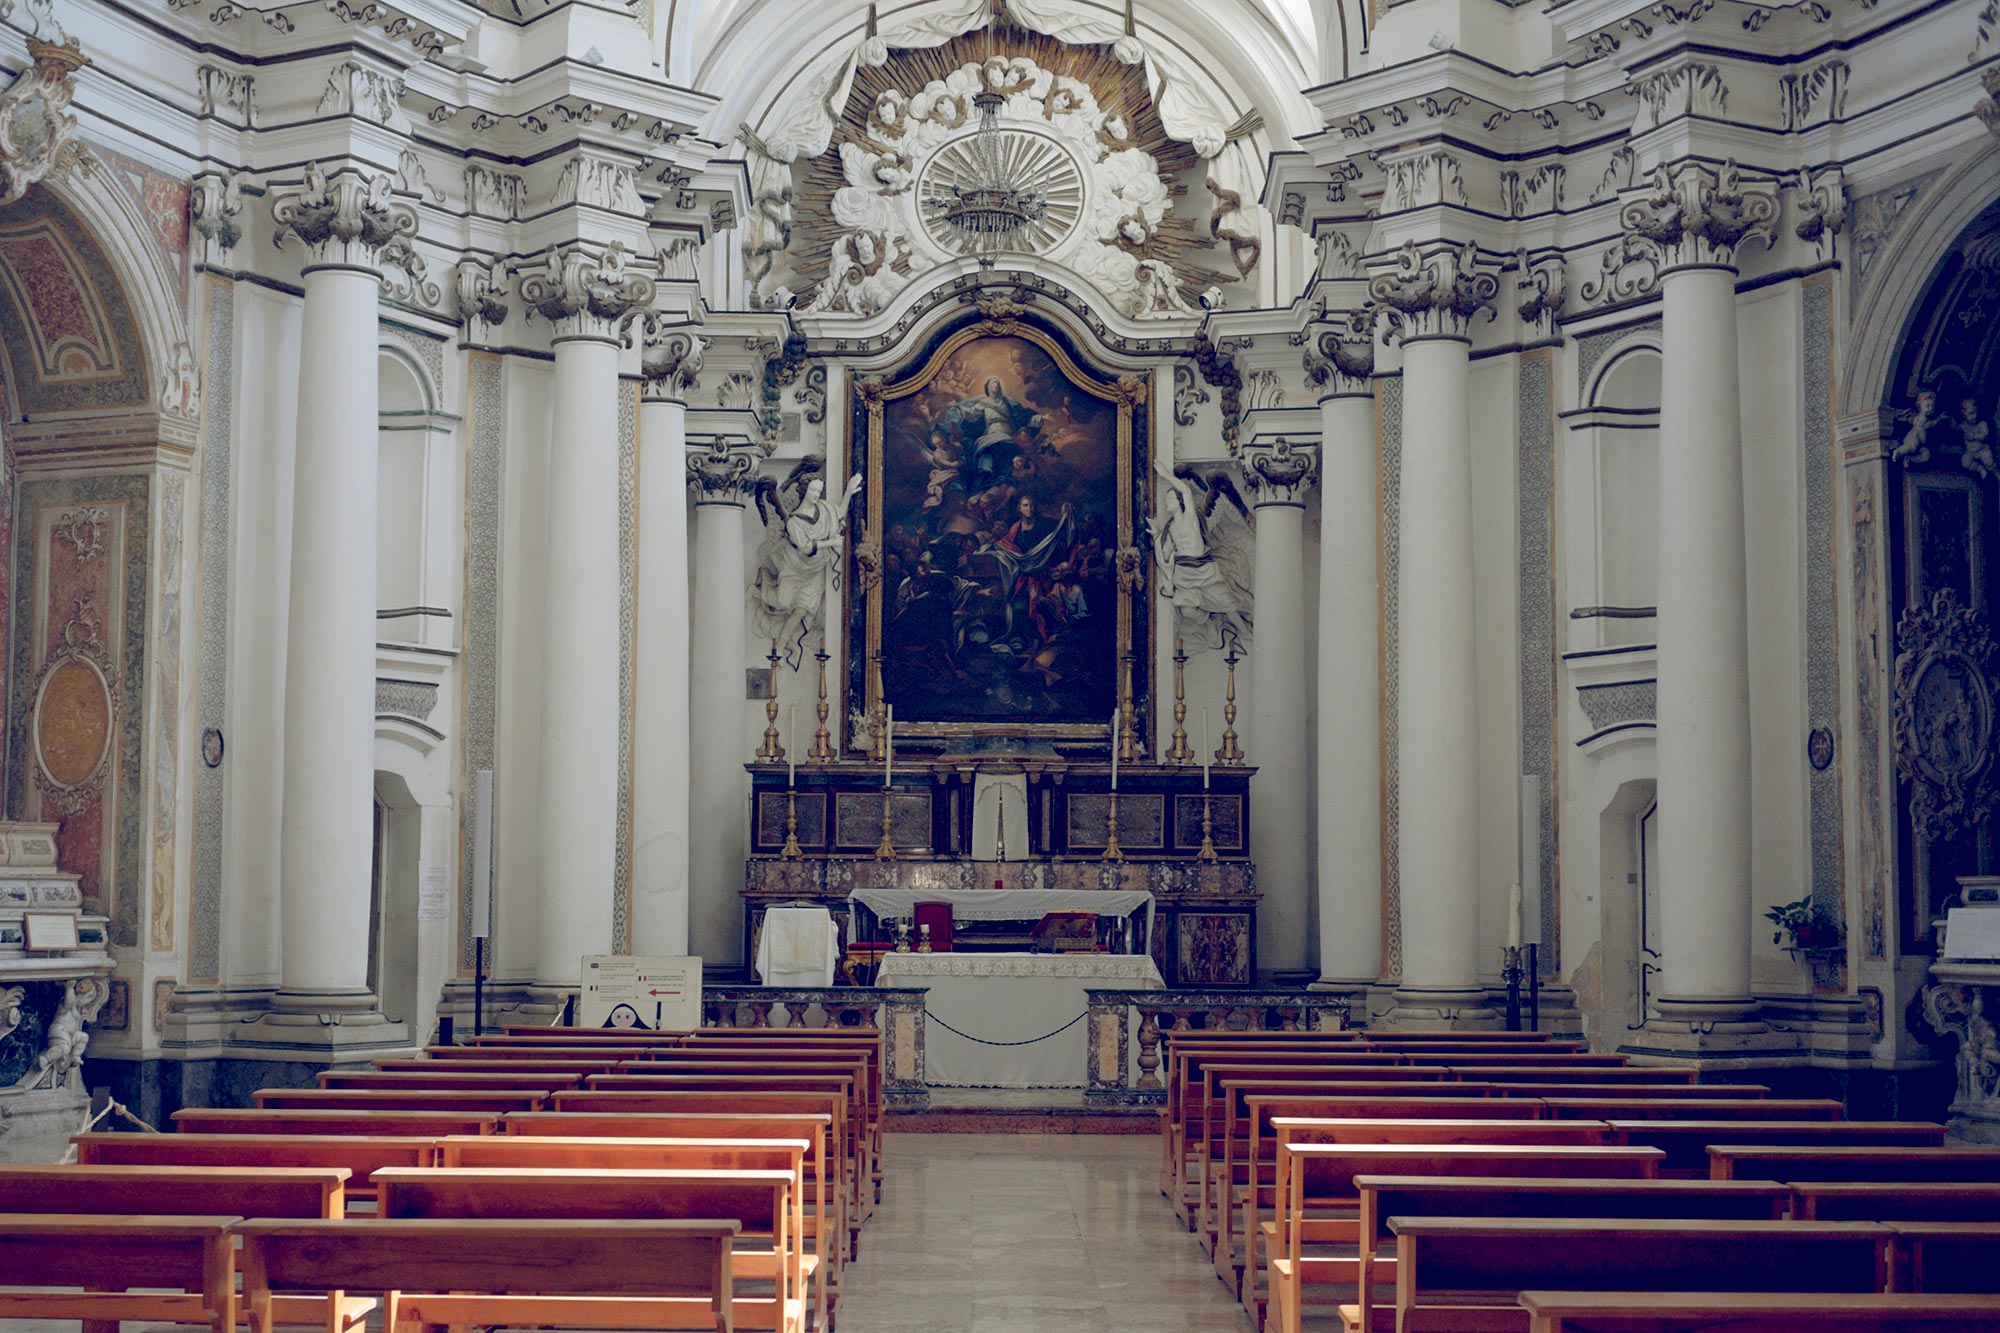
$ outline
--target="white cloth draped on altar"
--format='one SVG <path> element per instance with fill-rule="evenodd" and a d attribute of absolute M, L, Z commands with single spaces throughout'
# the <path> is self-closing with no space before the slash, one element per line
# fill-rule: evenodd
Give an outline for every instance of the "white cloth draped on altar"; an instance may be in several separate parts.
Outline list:
<path fill-rule="evenodd" d="M 774 906 L 765 912 L 754 965 L 764 985 L 789 988 L 830 987 L 834 981 L 838 952 L 838 935 L 828 909 L 817 906 Z"/>
<path fill-rule="evenodd" d="M 1140 954 L 912 953 L 887 954 L 876 977 L 877 987 L 926 987 L 925 1079 L 930 1086 L 947 1087 L 1070 1088 L 1086 1085 L 1087 989 L 1161 990 L 1165 985 L 1151 958 Z"/>

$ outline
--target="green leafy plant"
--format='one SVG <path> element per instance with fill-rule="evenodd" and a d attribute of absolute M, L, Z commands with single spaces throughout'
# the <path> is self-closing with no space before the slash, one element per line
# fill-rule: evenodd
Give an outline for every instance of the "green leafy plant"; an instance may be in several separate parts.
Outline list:
<path fill-rule="evenodd" d="M 1830 915 L 1807 896 L 1796 901 L 1768 908 L 1764 916 L 1779 927 L 1773 936 L 1773 943 L 1784 943 L 1787 935 L 1792 938 L 1789 946 L 1801 949 L 1830 948 L 1839 944 L 1840 932 Z"/>

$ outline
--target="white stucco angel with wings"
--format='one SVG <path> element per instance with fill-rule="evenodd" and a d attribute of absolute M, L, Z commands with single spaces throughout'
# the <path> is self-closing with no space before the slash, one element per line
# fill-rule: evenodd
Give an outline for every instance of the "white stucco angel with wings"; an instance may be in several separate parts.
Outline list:
<path fill-rule="evenodd" d="M 764 477 L 754 491 L 759 515 L 768 527 L 750 597 L 753 623 L 759 636 L 777 641 L 795 670 L 801 663 L 805 638 L 824 626 L 826 593 L 838 588 L 849 508 L 863 481 L 859 474 L 852 476 L 838 501 L 825 498 L 824 458 L 807 457 L 780 482 Z M 795 496 L 788 509 L 785 497 Z"/>
<path fill-rule="evenodd" d="M 1149 519 L 1163 594 L 1176 609 L 1176 635 L 1199 648 L 1218 648 L 1231 641 L 1240 649 L 1248 649 L 1252 625 L 1252 548 L 1248 509 L 1227 473 L 1218 469 L 1205 476 L 1191 464 L 1170 471 L 1161 463 L 1155 467 L 1167 487 L 1159 512 Z M 1234 510 L 1218 507 L 1225 497 Z"/>

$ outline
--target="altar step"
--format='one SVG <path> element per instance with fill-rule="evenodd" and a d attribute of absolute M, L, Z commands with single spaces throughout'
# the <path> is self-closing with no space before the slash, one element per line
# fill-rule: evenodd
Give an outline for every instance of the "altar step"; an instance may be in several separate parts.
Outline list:
<path fill-rule="evenodd" d="M 1087 1106 L 1081 1089 L 997 1089 L 931 1088 L 929 1109 L 921 1111 L 887 1111 L 882 1122 L 887 1132 L 929 1133 L 1064 1134 L 1152 1134 L 1158 1132 L 1157 1108 Z"/>

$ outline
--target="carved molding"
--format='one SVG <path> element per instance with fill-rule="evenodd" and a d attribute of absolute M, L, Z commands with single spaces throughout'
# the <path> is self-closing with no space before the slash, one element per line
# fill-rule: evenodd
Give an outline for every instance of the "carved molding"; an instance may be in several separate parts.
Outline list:
<path fill-rule="evenodd" d="M 2000 793 L 1994 786 L 1995 692 L 1990 672 L 1995 648 L 1986 615 L 1960 603 L 1954 589 L 1942 588 L 1927 603 L 1907 607 L 1897 627 L 1898 652 L 1894 670 L 1892 727 L 1898 772 L 1910 786 L 1910 818 L 1916 836 L 1931 841 L 1951 841 L 1984 820 Z"/>
<path fill-rule="evenodd" d="M 654 299 L 657 285 L 651 277 L 627 270 L 628 253 L 622 242 L 612 241 L 596 253 L 579 245 L 551 245 L 538 269 L 520 274 L 519 292 L 531 315 L 538 314 L 555 326 L 557 338 L 588 338 L 615 342 L 623 323 Z"/>
<path fill-rule="evenodd" d="M 719 437 L 704 444 L 690 446 L 688 455 L 689 485 L 695 504 L 725 504 L 742 505 L 748 502 L 755 489 L 759 464 L 768 455 L 765 449 L 745 439 Z"/>
<path fill-rule="evenodd" d="M 1544 338 L 1556 336 L 1557 321 L 1566 299 L 1567 263 L 1560 251 L 1531 259 L 1524 250 L 1517 258 L 1518 281 L 1517 287 L 1523 298 L 1517 308 L 1524 329 Z"/>
<path fill-rule="evenodd" d="M 391 201 L 391 181 L 384 175 L 367 176 L 354 167 L 339 167 L 330 177 L 318 162 L 308 160 L 300 189 L 274 195 L 271 212 L 275 226 L 274 243 L 282 248 L 288 235 L 296 237 L 308 250 L 308 268 L 342 266 L 376 270 L 388 245 L 399 240 L 406 243 L 417 234 L 418 216 L 409 206 Z"/>
<path fill-rule="evenodd" d="M 34 65 L 20 74 L 0 96 L 0 206 L 18 200 L 30 186 L 54 174 L 89 170 L 84 148 L 76 139 L 77 120 L 68 110 L 74 95 L 76 71 L 90 63 L 75 41 L 57 43 L 30 38 L 26 44 Z"/>
<path fill-rule="evenodd" d="M 1642 236 L 1627 234 L 1611 245 L 1601 256 L 1599 274 L 1580 283 L 1579 298 L 1587 304 L 1616 304 L 1649 296 L 1657 291 L 1663 264 L 1660 248 Z"/>
<path fill-rule="evenodd" d="M 1956 1061 L 1957 1083 L 1952 1109 L 1961 1116 L 1984 1121 L 2000 1120 L 2000 1037 L 1986 1003 L 2000 986 L 1938 981 L 1927 986 L 1921 993 L 1924 1013 L 1935 1028 L 1957 1039 Z"/>
<path fill-rule="evenodd" d="M 1389 339 L 1406 342 L 1431 338 L 1469 339 L 1473 319 L 1483 310 L 1489 321 L 1496 316 L 1497 277 L 1474 243 L 1435 242 L 1422 248 L 1412 239 L 1395 254 L 1395 268 L 1371 277 L 1369 291 L 1389 324 Z"/>
<path fill-rule="evenodd" d="M 348 60 L 336 66 L 329 73 L 327 84 L 316 109 L 320 116 L 347 115 L 370 121 L 400 132 L 409 132 L 410 124 L 399 103 L 407 90 L 404 80 Z"/>
<path fill-rule="evenodd" d="M 504 323 L 509 312 L 505 288 L 492 266 L 467 256 L 454 268 L 453 287 L 458 315 L 470 339 L 479 340 Z"/>
<path fill-rule="evenodd" d="M 1273 443 L 1253 442 L 1243 446 L 1240 455 L 1242 473 L 1253 507 L 1273 505 L 1302 505 L 1317 471 L 1317 448 L 1310 444 L 1296 444 L 1281 436 Z"/>
<path fill-rule="evenodd" d="M 189 197 L 189 219 L 197 250 L 196 263 L 208 265 L 226 265 L 242 235 L 242 227 L 239 221 L 243 207 L 240 178 L 236 173 L 208 172 L 193 178 Z"/>
<path fill-rule="evenodd" d="M 697 387 L 707 342 L 689 327 L 671 323 L 663 316 L 649 312 L 643 319 L 643 350 L 641 368 L 644 379 L 644 397 L 650 401 L 687 401 Z"/>
<path fill-rule="evenodd" d="M 1753 238 L 1771 244 L 1771 224 L 1777 216 L 1777 198 L 1769 191 L 1744 186 L 1733 158 L 1714 171 L 1695 161 L 1657 167 L 1650 194 L 1627 202 L 1620 210 L 1620 222 L 1627 233 L 1641 236 L 1659 246 L 1667 271 L 1683 266 L 1706 265 L 1733 266 L 1735 249 Z"/>
<path fill-rule="evenodd" d="M 1308 383 L 1319 389 L 1321 398 L 1372 394 L 1375 357 L 1375 313 L 1371 305 L 1356 309 L 1325 314 L 1316 334 L 1309 331 L 1299 339 L 1303 347 L 1302 364 Z"/>

